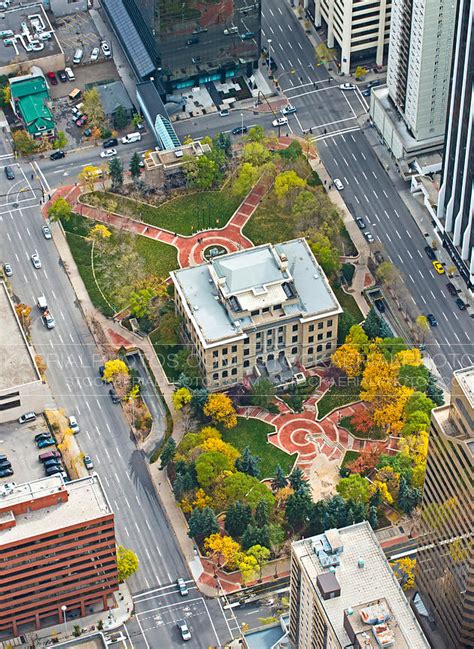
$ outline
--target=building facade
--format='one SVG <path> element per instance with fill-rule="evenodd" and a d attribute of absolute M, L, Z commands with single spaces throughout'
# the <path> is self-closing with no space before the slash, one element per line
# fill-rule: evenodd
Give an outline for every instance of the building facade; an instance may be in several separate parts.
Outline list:
<path fill-rule="evenodd" d="M 473 545 L 474 511 L 473 477 L 474 473 L 474 366 L 465 369 L 454 371 L 452 383 L 451 403 L 433 410 L 432 414 L 428 457 L 422 505 L 421 525 L 417 558 L 417 573 L 416 582 L 425 604 L 434 616 L 445 637 L 448 649 L 472 648 L 474 644 L 474 549 Z"/>
<path fill-rule="evenodd" d="M 338 318 L 342 310 L 325 276 L 304 238 L 274 245 L 269 244 L 215 258 L 210 262 L 171 273 L 175 288 L 176 309 L 182 321 L 184 332 L 192 346 L 207 384 L 211 390 L 221 389 L 254 378 L 267 378 L 278 384 L 290 383 L 302 366 L 312 367 L 326 358 L 336 349 Z"/>
<path fill-rule="evenodd" d="M 388 49 L 391 14 L 391 0 L 361 0 L 357 1 L 337 0 L 314 0 L 314 8 L 307 6 L 311 16 L 314 10 L 314 21 L 317 28 L 324 24 L 327 28 L 327 44 L 329 48 L 337 48 L 339 52 L 342 72 L 346 74 L 355 69 L 359 62 L 364 65 L 369 61 L 381 66 L 384 59 L 384 53 Z"/>
<path fill-rule="evenodd" d="M 291 552 L 289 640 L 296 649 L 376 649 L 393 646 L 399 649 L 428 649 L 429 645 L 399 585 L 369 524 L 364 522 L 336 530 L 329 530 L 320 535 L 293 542 Z"/>
<path fill-rule="evenodd" d="M 34 623 L 38 630 L 46 620 L 49 624 L 63 621 L 63 607 L 66 607 L 66 615 L 77 614 L 83 618 L 87 606 L 100 602 L 106 611 L 118 586 L 114 517 L 98 477 L 94 475 L 67 483 L 59 476 L 55 475 L 28 483 L 14 486 L 6 491 L 4 486 L 0 496 L 0 637 L 18 636 L 22 629 L 22 625 Z"/>
<path fill-rule="evenodd" d="M 168 91 L 214 81 L 222 81 L 243 74 L 250 76 L 257 65 L 260 54 L 261 9 L 260 0 L 235 0 L 231 3 L 227 0 L 189 0 L 180 3 L 163 0 L 123 0 L 124 5 L 147 51 Z M 119 33 L 120 38 L 126 42 L 127 34 Z"/>
<path fill-rule="evenodd" d="M 438 199 L 437 219 L 444 236 L 444 243 L 464 280 L 470 289 L 474 289 L 474 137 L 473 129 L 474 115 L 473 85 L 474 81 L 474 3 L 469 0 L 459 0 L 454 43 L 452 75 L 446 134 L 442 184 Z"/>

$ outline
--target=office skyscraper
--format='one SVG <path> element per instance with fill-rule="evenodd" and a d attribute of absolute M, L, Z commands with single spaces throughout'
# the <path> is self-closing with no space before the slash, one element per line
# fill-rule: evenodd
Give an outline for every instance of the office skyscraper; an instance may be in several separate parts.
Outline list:
<path fill-rule="evenodd" d="M 169 91 L 211 81 L 223 81 L 242 74 L 250 75 L 260 56 L 260 33 L 261 13 L 260 0 L 145 0 L 123 0 L 124 5 L 139 35 L 165 86 Z M 120 38 L 126 42 L 127 34 L 120 33 Z"/>
<path fill-rule="evenodd" d="M 473 86 L 474 78 L 474 3 L 470 0 L 459 0 L 454 42 L 452 76 L 446 134 L 442 184 L 438 200 L 438 211 L 437 216 L 444 234 L 444 243 L 469 288 L 474 288 L 474 200 L 473 196 L 474 168 L 474 136 L 473 132 L 474 114 Z"/>
<path fill-rule="evenodd" d="M 473 648 L 474 644 L 474 553 L 473 541 L 474 519 L 474 366 L 454 372 L 452 384 L 451 403 L 433 410 L 432 415 L 428 457 L 421 516 L 416 582 L 425 604 L 434 616 L 445 637 L 449 649 Z"/>

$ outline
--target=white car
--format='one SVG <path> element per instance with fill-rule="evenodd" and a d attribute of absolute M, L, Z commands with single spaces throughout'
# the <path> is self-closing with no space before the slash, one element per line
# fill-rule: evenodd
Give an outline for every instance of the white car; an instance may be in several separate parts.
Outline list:
<path fill-rule="evenodd" d="M 74 416 L 69 416 L 68 419 L 68 424 L 69 428 L 73 431 L 74 435 L 80 432 L 80 428 L 76 419 Z"/>
<path fill-rule="evenodd" d="M 180 632 L 181 636 L 184 641 L 186 641 L 190 640 L 192 636 L 189 628 L 184 620 L 178 620 L 177 622 L 177 626 Z"/>
<path fill-rule="evenodd" d="M 280 112 L 281 112 L 282 115 L 286 115 L 294 113 L 298 112 L 297 111 L 296 107 L 290 104 L 288 104 L 282 108 Z"/>
<path fill-rule="evenodd" d="M 100 49 L 98 47 L 94 47 L 91 53 L 90 61 L 92 62 L 97 61 L 100 53 Z"/>
<path fill-rule="evenodd" d="M 47 225 L 43 225 L 42 228 L 43 235 L 45 239 L 50 240 L 52 237 L 51 231 Z"/>
<path fill-rule="evenodd" d="M 109 44 L 105 41 L 104 40 L 101 44 L 101 48 L 103 53 L 106 58 L 110 58 L 112 54 L 111 51 Z"/>
<path fill-rule="evenodd" d="M 336 188 L 340 191 L 344 189 L 344 186 L 340 179 L 336 178 L 335 180 L 334 178 L 334 184 Z"/>
<path fill-rule="evenodd" d="M 339 84 L 339 88 L 344 91 L 355 90 L 355 85 L 350 83 Z"/>
<path fill-rule="evenodd" d="M 114 148 L 110 149 L 106 149 L 100 153 L 100 157 L 105 158 L 113 157 L 113 156 L 117 155 L 117 150 Z"/>
<path fill-rule="evenodd" d="M 42 264 L 39 256 L 37 252 L 36 252 L 31 255 L 31 260 L 35 269 L 39 269 L 42 268 Z"/>
<path fill-rule="evenodd" d="M 288 124 L 288 118 L 285 116 L 273 120 L 272 125 L 275 127 L 279 127 Z"/>
<path fill-rule="evenodd" d="M 375 240 L 373 236 L 370 232 L 364 232 L 364 236 L 366 239 L 368 243 L 373 243 Z"/>

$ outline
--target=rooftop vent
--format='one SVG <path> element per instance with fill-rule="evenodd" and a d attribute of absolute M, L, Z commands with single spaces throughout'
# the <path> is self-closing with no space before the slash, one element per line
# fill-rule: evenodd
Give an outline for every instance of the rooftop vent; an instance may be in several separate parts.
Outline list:
<path fill-rule="evenodd" d="M 319 574 L 316 579 L 318 588 L 324 600 L 335 598 L 340 596 L 341 592 L 341 588 L 339 583 L 335 575 L 330 572 Z"/>
<path fill-rule="evenodd" d="M 194 305 L 193 307 L 193 311 L 197 311 L 199 310 L 199 306 L 198 305 Z"/>
<path fill-rule="evenodd" d="M 364 559 L 360 558 L 359 557 L 357 565 L 359 569 L 363 569 L 365 567 L 365 563 Z"/>

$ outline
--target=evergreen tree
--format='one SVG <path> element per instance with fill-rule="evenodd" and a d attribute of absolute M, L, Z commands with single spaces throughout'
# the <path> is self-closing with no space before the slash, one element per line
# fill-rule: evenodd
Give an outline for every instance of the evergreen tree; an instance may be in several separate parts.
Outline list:
<path fill-rule="evenodd" d="M 289 481 L 290 485 L 297 494 L 299 492 L 304 493 L 309 493 L 309 485 L 307 480 L 302 470 L 298 467 L 293 470 L 289 477 Z"/>
<path fill-rule="evenodd" d="M 426 394 L 435 404 L 436 406 L 440 406 L 444 404 L 444 397 L 442 389 L 439 388 L 436 383 L 436 379 L 433 374 L 429 371 L 428 386 L 427 384 Z"/>
<path fill-rule="evenodd" d="M 271 542 L 269 533 L 268 526 L 260 527 L 250 524 L 246 529 L 241 539 L 241 544 L 243 549 L 247 550 L 251 547 L 256 545 L 260 545 L 270 549 Z"/>
<path fill-rule="evenodd" d="M 349 332 L 352 326 L 358 324 L 356 318 L 351 314 L 347 312 L 343 312 L 340 316 L 338 322 L 338 332 L 337 336 L 339 344 L 343 344 L 345 339 Z"/>
<path fill-rule="evenodd" d="M 376 490 L 371 497 L 369 503 L 369 507 L 375 507 L 375 508 L 379 507 L 382 503 L 382 497 L 379 489 L 376 489 Z"/>
<path fill-rule="evenodd" d="M 252 405 L 259 407 L 263 409 L 267 409 L 269 405 L 272 401 L 275 394 L 275 388 L 271 381 L 264 379 L 260 379 L 254 384 L 251 392 L 251 396 L 250 400 Z"/>
<path fill-rule="evenodd" d="M 160 459 L 161 461 L 160 466 L 160 470 L 163 470 L 169 463 L 173 461 L 176 453 L 176 444 L 173 438 L 170 436 L 164 445 L 162 450 L 160 454 Z"/>
<path fill-rule="evenodd" d="M 140 162 L 141 162 L 139 153 L 135 151 L 130 160 L 129 166 L 129 170 L 133 180 L 135 180 L 140 177 L 141 171 Z"/>
<path fill-rule="evenodd" d="M 252 512 L 250 507 L 248 504 L 237 501 L 230 505 L 226 513 L 225 524 L 225 529 L 228 534 L 234 538 L 240 538 L 248 526 L 252 521 Z"/>
<path fill-rule="evenodd" d="M 309 524 L 313 506 L 313 503 L 308 492 L 297 492 L 289 496 L 286 504 L 285 517 L 290 528 L 295 532 L 299 532 Z"/>
<path fill-rule="evenodd" d="M 372 306 L 363 325 L 363 328 L 367 336 L 371 339 L 373 339 L 380 336 L 381 319 L 376 312 L 373 306 Z"/>
<path fill-rule="evenodd" d="M 399 491 L 397 501 L 399 506 L 405 513 L 410 514 L 416 505 L 420 502 L 421 496 L 421 490 L 417 488 L 410 487 L 407 482 L 407 481 L 403 475 L 400 478 Z"/>
<path fill-rule="evenodd" d="M 371 505 L 369 508 L 368 517 L 368 521 L 374 531 L 377 527 L 378 523 L 378 518 L 377 509 L 375 506 Z"/>
<path fill-rule="evenodd" d="M 116 110 L 114 116 L 114 124 L 116 129 L 121 130 L 127 126 L 130 121 L 129 115 L 126 110 L 122 105 L 119 105 Z"/>
<path fill-rule="evenodd" d="M 214 145 L 223 151 L 226 157 L 232 157 L 232 143 L 229 134 L 220 132 L 214 139 Z"/>
<path fill-rule="evenodd" d="M 203 409 L 208 399 L 209 395 L 209 391 L 205 388 L 198 388 L 192 392 L 192 398 L 190 404 L 194 415 L 198 418 L 203 419 L 204 417 L 203 413 Z"/>
<path fill-rule="evenodd" d="M 257 457 L 251 454 L 249 447 L 245 447 L 242 453 L 242 456 L 236 460 L 235 465 L 236 469 L 241 472 L 254 477 L 258 478 L 260 474 L 259 465 L 260 459 Z"/>
<path fill-rule="evenodd" d="M 217 533 L 219 529 L 218 521 L 214 512 L 211 508 L 206 507 L 202 509 L 194 509 L 189 519 L 188 524 L 189 528 L 188 535 L 190 538 L 194 538 L 199 545 L 202 545 L 204 539 L 213 534 Z"/>
<path fill-rule="evenodd" d="M 272 491 L 276 491 L 287 486 L 288 482 L 283 469 L 279 463 L 276 467 L 274 475 L 271 484 Z"/>
<path fill-rule="evenodd" d="M 194 483 L 192 477 L 188 472 L 184 474 L 178 474 L 176 478 L 173 483 L 173 490 L 176 500 L 181 500 L 183 496 L 194 488 Z"/>
<path fill-rule="evenodd" d="M 384 338 L 388 338 L 393 337 L 393 332 L 389 325 L 388 324 L 384 319 L 381 319 L 380 322 L 380 332 L 379 330 L 380 337 Z"/>
<path fill-rule="evenodd" d="M 113 157 L 109 162 L 109 173 L 112 184 L 112 188 L 117 188 L 123 186 L 123 166 L 121 160 L 117 157 Z"/>
<path fill-rule="evenodd" d="M 255 512 L 255 521 L 258 527 L 263 527 L 269 523 L 269 502 L 261 500 L 257 505 Z"/>

